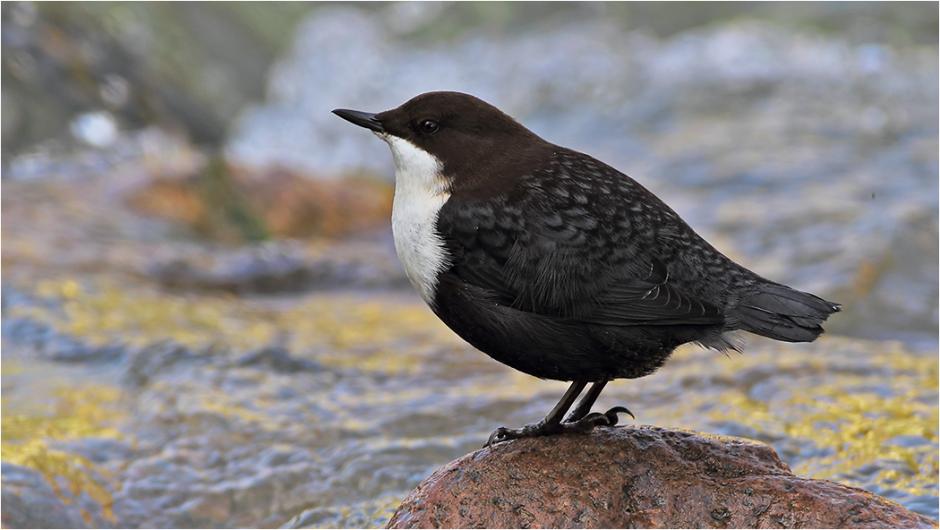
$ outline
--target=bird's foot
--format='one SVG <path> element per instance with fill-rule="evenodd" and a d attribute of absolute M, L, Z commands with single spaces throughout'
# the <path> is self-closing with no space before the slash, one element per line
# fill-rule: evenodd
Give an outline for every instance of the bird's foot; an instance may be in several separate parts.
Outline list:
<path fill-rule="evenodd" d="M 516 429 L 501 427 L 495 430 L 489 437 L 484 447 L 488 447 L 498 443 L 520 438 L 544 436 L 563 433 L 587 433 L 599 426 L 616 426 L 619 422 L 618 414 L 622 413 L 636 418 L 626 407 L 616 406 L 604 413 L 591 413 L 578 420 L 569 422 L 549 423 L 542 421 Z"/>
<path fill-rule="evenodd" d="M 537 423 L 525 425 L 521 428 L 513 429 L 502 427 L 495 430 L 489 437 L 484 447 L 488 447 L 494 444 L 515 439 L 530 437 L 545 436 L 562 432 L 562 423 L 546 423 L 544 420 Z"/>

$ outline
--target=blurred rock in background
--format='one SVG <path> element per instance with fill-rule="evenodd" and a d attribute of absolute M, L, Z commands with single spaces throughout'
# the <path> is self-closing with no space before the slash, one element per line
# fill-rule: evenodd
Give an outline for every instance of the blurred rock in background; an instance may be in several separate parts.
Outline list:
<path fill-rule="evenodd" d="M 2 8 L 3 42 L 3 157 L 25 151 L 46 139 L 65 139 L 71 129 L 77 137 L 96 147 L 110 144 L 107 128 L 135 129 L 154 124 L 183 132 L 194 143 L 211 146 L 223 143 L 230 118 L 248 102 L 264 97 L 266 71 L 277 56 L 289 43 L 294 25 L 310 8 L 303 4 L 285 4 L 275 9 L 252 3 L 184 4 L 152 3 L 51 3 L 11 2 Z M 112 120 L 111 126 L 100 120 Z"/>
<path fill-rule="evenodd" d="M 396 70 L 399 65 L 382 63 L 383 55 L 363 56 L 361 52 L 384 40 L 407 41 L 428 52 L 438 44 L 471 37 L 513 36 L 520 30 L 549 29 L 563 23 L 608 21 L 621 33 L 640 33 L 650 37 L 666 37 L 693 29 L 730 21 L 764 20 L 784 29 L 835 35 L 859 43 L 911 46 L 935 44 L 936 14 L 913 5 L 859 4 L 650 4 L 530 4 L 470 3 L 454 5 L 435 3 L 358 4 L 355 8 L 360 13 L 380 12 L 374 21 L 380 34 L 346 33 L 336 19 L 317 23 L 317 16 L 305 20 L 306 13 L 334 10 L 343 3 L 317 4 L 289 3 L 273 6 L 251 3 L 182 4 L 162 3 L 53 3 L 6 2 L 2 10 L 3 42 L 3 158 L 26 152 L 48 139 L 63 139 L 70 133 L 91 145 L 103 146 L 114 139 L 114 129 L 133 129 L 154 124 L 183 132 L 197 144 L 216 145 L 224 141 L 231 122 L 247 104 L 270 96 L 277 101 L 292 97 L 291 90 L 318 90 L 314 87 L 289 86 L 300 74 L 279 73 L 269 81 L 265 76 L 277 58 L 293 44 L 295 54 L 307 54 L 314 62 L 305 69 L 319 85 L 328 84 L 325 94 L 341 94 L 339 87 L 354 87 L 353 97 L 364 90 L 375 96 L 362 103 L 392 105 L 408 94 L 387 93 L 386 87 L 361 87 L 362 79 L 348 74 Z M 414 82 L 430 85 L 451 81 L 458 69 L 473 68 L 460 75 L 469 77 L 481 66 L 474 61 L 453 64 L 450 71 L 426 70 L 424 53 L 413 62 Z M 524 94 L 530 86 L 504 87 L 499 92 Z M 526 62 L 545 64 L 551 58 L 536 52 Z M 307 28 L 295 35 L 299 23 Z M 607 87 L 616 92 L 624 87 Z"/>

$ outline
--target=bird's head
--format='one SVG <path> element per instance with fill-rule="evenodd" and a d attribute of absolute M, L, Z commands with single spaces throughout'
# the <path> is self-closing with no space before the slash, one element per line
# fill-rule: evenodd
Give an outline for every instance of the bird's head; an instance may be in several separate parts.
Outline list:
<path fill-rule="evenodd" d="M 391 148 L 399 179 L 406 175 L 423 174 L 433 170 L 446 181 L 446 187 L 471 186 L 480 181 L 484 175 L 500 174 L 504 165 L 510 174 L 514 159 L 518 162 L 530 146 L 545 143 L 540 138 L 497 108 L 471 95 L 455 92 L 429 92 L 415 97 L 396 108 L 375 114 L 345 109 L 335 109 L 334 113 L 352 123 L 368 129 L 387 142 Z"/>

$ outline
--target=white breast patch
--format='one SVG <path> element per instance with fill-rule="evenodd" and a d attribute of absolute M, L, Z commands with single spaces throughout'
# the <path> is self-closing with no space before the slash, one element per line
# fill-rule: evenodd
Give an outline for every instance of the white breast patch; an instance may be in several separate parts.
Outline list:
<path fill-rule="evenodd" d="M 392 225 L 396 251 L 409 280 L 427 304 L 433 304 L 438 275 L 449 265 L 449 259 L 443 241 L 436 230 L 436 222 L 440 210 L 450 196 L 446 191 L 444 178 L 441 174 L 442 166 L 437 158 L 406 140 L 386 134 L 376 133 L 390 145 L 396 169 L 396 180 L 392 216 Z"/>

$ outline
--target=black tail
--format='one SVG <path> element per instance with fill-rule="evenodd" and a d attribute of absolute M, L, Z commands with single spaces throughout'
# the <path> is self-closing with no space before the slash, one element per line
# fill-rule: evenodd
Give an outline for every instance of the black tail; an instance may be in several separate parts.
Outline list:
<path fill-rule="evenodd" d="M 798 291 L 783 285 L 767 282 L 759 285 L 756 292 L 744 296 L 734 310 L 738 328 L 773 339 L 789 342 L 812 342 L 824 331 L 821 325 L 831 314 L 840 311 L 841 306 L 808 293 Z"/>

